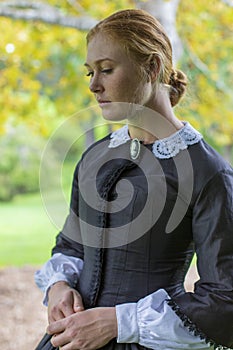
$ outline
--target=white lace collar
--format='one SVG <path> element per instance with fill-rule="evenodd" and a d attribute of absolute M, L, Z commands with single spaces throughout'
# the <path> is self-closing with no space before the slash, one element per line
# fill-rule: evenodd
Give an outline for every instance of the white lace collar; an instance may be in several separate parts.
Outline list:
<path fill-rule="evenodd" d="M 169 137 L 158 140 L 155 141 L 152 147 L 152 151 L 154 155 L 158 158 L 163 159 L 167 159 L 176 156 L 180 151 L 188 148 L 188 146 L 197 143 L 202 139 L 202 135 L 187 122 L 184 122 L 184 127 L 179 130 L 170 136 Z M 128 132 L 128 125 L 126 125 L 121 128 L 115 131 L 111 134 L 110 138 L 109 148 L 114 148 L 119 146 L 125 143 L 131 139 Z"/>

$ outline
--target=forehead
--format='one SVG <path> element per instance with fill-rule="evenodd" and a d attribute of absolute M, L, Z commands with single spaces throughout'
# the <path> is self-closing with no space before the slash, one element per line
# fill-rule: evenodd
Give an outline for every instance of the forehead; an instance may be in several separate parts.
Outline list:
<path fill-rule="evenodd" d="M 92 38 L 88 44 L 87 49 L 87 56 L 86 61 L 88 65 L 94 64 L 98 61 L 106 59 L 106 58 L 114 61 L 121 62 L 129 59 L 125 51 L 120 43 L 115 39 L 102 33 L 98 33 Z"/>

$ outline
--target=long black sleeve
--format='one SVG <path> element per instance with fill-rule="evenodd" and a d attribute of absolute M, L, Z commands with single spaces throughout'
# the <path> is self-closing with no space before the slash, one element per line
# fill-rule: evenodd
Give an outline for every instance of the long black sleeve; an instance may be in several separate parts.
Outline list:
<path fill-rule="evenodd" d="M 197 260 L 197 265 L 200 279 L 195 285 L 194 293 L 189 293 L 173 299 L 176 305 L 174 309 L 192 330 L 202 331 L 205 335 L 209 339 L 216 343 L 229 347 L 233 347 L 233 172 L 230 168 L 216 174 L 206 185 L 201 192 L 197 200 L 193 209 L 193 235 L 196 248 Z"/>

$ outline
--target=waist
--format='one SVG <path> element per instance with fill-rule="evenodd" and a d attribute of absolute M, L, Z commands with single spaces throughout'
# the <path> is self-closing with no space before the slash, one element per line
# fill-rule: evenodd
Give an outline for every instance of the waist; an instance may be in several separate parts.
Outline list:
<path fill-rule="evenodd" d="M 176 296 L 179 296 L 185 293 L 184 287 L 182 283 L 180 283 L 173 285 L 163 285 L 159 283 L 155 283 L 153 288 L 148 289 L 143 286 L 139 284 L 137 290 L 133 289 L 127 290 L 124 288 L 120 288 L 116 289 L 114 286 L 112 289 L 108 288 L 101 288 L 96 301 L 96 306 L 111 307 L 124 303 L 137 302 L 141 299 L 148 295 L 153 293 L 162 288 L 167 291 L 168 295 L 172 298 Z"/>

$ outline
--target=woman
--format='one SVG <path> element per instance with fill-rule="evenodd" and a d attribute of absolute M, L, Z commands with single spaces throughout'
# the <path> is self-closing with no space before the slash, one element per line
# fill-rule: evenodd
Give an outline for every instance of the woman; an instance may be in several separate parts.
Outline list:
<path fill-rule="evenodd" d="M 35 276 L 39 287 L 46 292 L 45 303 L 48 303 L 49 336 L 45 336 L 38 349 L 52 336 L 51 341 L 54 347 L 64 350 L 107 348 L 132 349 L 148 348 L 159 349 L 213 349 L 220 345 L 224 348 L 233 346 L 233 239 L 232 231 L 233 219 L 233 170 L 205 141 L 202 137 L 189 123 L 181 122 L 175 115 L 172 107 L 177 104 L 185 91 L 187 82 L 186 76 L 173 68 L 171 45 L 161 25 L 149 14 L 140 10 L 125 10 L 116 13 L 97 24 L 88 34 L 86 67 L 90 78 L 90 90 L 94 93 L 105 119 L 118 121 L 127 118 L 128 124 L 91 146 L 84 154 L 75 171 L 72 190 L 71 209 L 63 229 L 58 235 L 52 257 Z M 197 265 L 200 279 L 195 285 L 194 293 L 185 292 L 182 284 L 195 251 L 197 255 Z"/>

